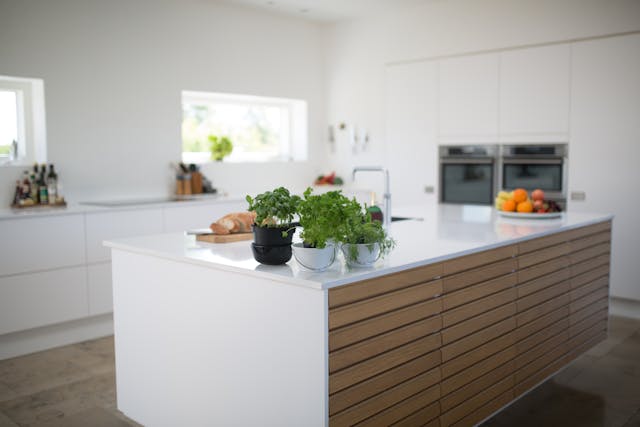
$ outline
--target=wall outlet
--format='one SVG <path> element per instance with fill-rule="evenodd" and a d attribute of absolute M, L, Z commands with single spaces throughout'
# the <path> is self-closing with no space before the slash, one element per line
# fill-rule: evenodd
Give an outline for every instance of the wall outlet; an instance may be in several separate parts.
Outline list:
<path fill-rule="evenodd" d="M 426 185 L 424 188 L 424 192 L 428 194 L 433 194 L 435 190 L 434 191 L 434 186 L 430 185 Z"/>
<path fill-rule="evenodd" d="M 586 199 L 586 193 L 583 191 L 572 191 L 570 194 L 570 199 L 573 201 L 585 201 Z"/>

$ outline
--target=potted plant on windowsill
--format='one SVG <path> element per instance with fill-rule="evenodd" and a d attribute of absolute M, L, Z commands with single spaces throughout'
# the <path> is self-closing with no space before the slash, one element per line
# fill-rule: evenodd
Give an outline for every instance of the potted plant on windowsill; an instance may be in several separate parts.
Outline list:
<path fill-rule="evenodd" d="M 340 232 L 350 217 L 360 212 L 360 205 L 354 200 L 350 200 L 339 191 L 332 191 L 317 195 L 312 195 L 312 189 L 308 188 L 304 193 L 304 197 L 299 203 L 298 207 L 299 223 L 302 228 L 301 237 L 304 242 L 293 244 L 293 253 L 299 264 L 308 269 L 315 270 L 323 270 L 330 266 L 335 260 L 336 244 L 340 236 Z"/>
<path fill-rule="evenodd" d="M 254 238 L 252 249 L 254 257 L 257 261 L 264 264 L 275 265 L 283 264 L 290 260 L 292 255 L 291 245 L 295 227 L 293 223 L 300 197 L 290 194 L 286 188 L 280 187 L 273 190 L 262 193 L 253 198 L 247 194 L 246 199 L 249 204 L 248 210 L 256 213 L 255 223 L 252 227 Z"/>
<path fill-rule="evenodd" d="M 211 158 L 216 161 L 222 161 L 224 157 L 230 154 L 233 150 L 233 144 L 229 138 L 225 136 L 219 137 L 215 135 L 209 135 L 208 138 L 210 146 Z"/>
<path fill-rule="evenodd" d="M 341 238 L 342 244 L 341 249 L 348 265 L 352 267 L 371 267 L 378 259 L 383 258 L 395 247 L 396 241 L 389 236 L 379 221 L 371 219 L 371 213 L 360 210 L 357 215 L 353 215 L 345 225 L 345 229 Z"/>

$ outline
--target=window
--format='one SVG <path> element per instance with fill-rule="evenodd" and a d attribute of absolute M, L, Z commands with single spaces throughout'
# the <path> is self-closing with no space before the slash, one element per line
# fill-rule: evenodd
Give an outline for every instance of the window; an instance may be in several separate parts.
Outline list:
<path fill-rule="evenodd" d="M 39 79 L 32 79 L 16 77 L 0 76 L 0 165 L 26 165 L 36 162 L 46 162 L 46 131 L 45 126 L 43 81 Z"/>
<path fill-rule="evenodd" d="M 233 151 L 223 160 L 230 162 L 258 162 L 307 160 L 307 111 L 306 102 L 301 100 L 215 93 L 193 92 L 182 92 L 183 119 L 182 124 L 182 160 L 186 163 L 201 163 L 211 160 L 210 144 L 210 136 L 218 138 L 226 137 L 233 143 Z"/>

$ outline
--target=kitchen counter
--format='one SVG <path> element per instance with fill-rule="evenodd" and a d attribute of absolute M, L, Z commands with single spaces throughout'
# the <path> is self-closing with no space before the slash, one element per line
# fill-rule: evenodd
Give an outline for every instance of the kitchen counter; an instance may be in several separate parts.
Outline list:
<path fill-rule="evenodd" d="M 113 248 L 156 256 L 172 260 L 250 275 L 267 277 L 287 283 L 318 289 L 325 289 L 376 277 L 486 250 L 606 220 L 611 220 L 612 216 L 607 214 L 563 213 L 560 219 L 516 219 L 499 217 L 494 209 L 482 206 L 454 205 L 437 205 L 433 206 L 412 206 L 399 208 L 395 213 L 421 219 L 392 222 L 389 233 L 396 240 L 397 246 L 388 257 L 370 268 L 349 268 L 340 260 L 325 271 L 320 273 L 307 270 L 299 266 L 293 258 L 285 266 L 273 266 L 263 265 L 254 260 L 248 241 L 225 244 L 213 244 L 197 242 L 194 236 L 186 236 L 182 233 L 157 235 L 110 241 L 105 244 Z M 299 241 L 297 232 L 293 241 Z"/>
<path fill-rule="evenodd" d="M 117 395 L 119 410 L 138 422 L 149 426 L 202 425 L 325 426 L 376 425 L 476 425 L 548 378 L 607 336 L 611 226 L 612 215 L 567 213 L 557 220 L 500 218 L 488 207 L 442 205 L 399 209 L 394 213 L 424 220 L 393 222 L 389 233 L 397 240 L 397 249 L 370 269 L 347 269 L 340 258 L 330 270 L 320 273 L 303 270 L 293 260 L 283 266 L 263 266 L 253 261 L 248 242 L 215 245 L 197 242 L 190 236 L 171 234 L 108 241 L 112 251 Z"/>
<path fill-rule="evenodd" d="M 244 196 L 235 196 L 211 194 L 202 194 L 181 198 L 175 197 L 157 198 L 147 199 L 143 198 L 127 200 L 99 201 L 76 203 L 68 203 L 65 207 L 47 206 L 28 208 L 6 208 L 0 209 L 0 220 L 7 219 L 71 215 L 109 211 L 110 212 L 141 209 L 170 207 L 178 205 L 197 205 L 201 204 L 214 203 L 238 201 L 244 200 Z"/>

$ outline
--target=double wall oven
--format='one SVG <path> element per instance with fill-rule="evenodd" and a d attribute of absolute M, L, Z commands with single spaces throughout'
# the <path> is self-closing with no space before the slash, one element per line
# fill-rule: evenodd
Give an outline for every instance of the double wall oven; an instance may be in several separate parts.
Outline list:
<path fill-rule="evenodd" d="M 440 202 L 448 203 L 492 204 L 497 191 L 501 189 L 511 190 L 517 188 L 523 188 L 529 191 L 539 188 L 545 191 L 545 198 L 555 201 L 565 208 L 566 203 L 567 175 L 567 144 L 554 144 L 552 145 L 511 145 L 443 146 L 439 147 L 440 159 Z"/>

